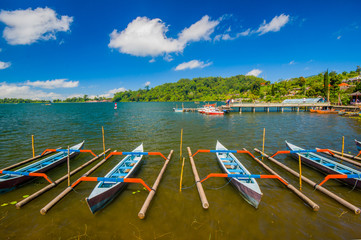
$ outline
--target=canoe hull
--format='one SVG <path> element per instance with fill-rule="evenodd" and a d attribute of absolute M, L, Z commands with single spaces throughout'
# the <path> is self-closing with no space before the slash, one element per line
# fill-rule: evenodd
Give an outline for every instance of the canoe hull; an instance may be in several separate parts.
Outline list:
<path fill-rule="evenodd" d="M 120 182 L 122 183 L 117 183 L 110 187 L 106 189 L 104 187 L 104 191 L 102 191 L 102 188 L 98 188 L 99 183 L 95 188 L 90 196 L 86 198 L 85 199 L 90 210 L 93 214 L 107 206 L 110 203 L 125 189 L 128 184 L 129 183 Z M 142 164 L 143 157 L 138 162 L 129 173 L 125 178 L 130 178 L 134 176 L 139 170 Z M 141 151 L 143 151 L 143 145 L 141 145 Z M 117 164 L 121 164 L 124 160 L 124 159 Z M 109 177 L 107 176 L 112 170 L 105 177 Z"/>
<path fill-rule="evenodd" d="M 27 176 L 20 176 L 18 177 L 3 181 L 0 182 L 0 193 L 4 193 L 12 190 L 29 181 L 35 179 L 35 177 Z M 63 163 L 67 160 L 67 156 L 64 156 L 64 157 L 53 163 L 45 167 L 40 169 L 37 171 L 34 172 L 36 173 L 44 173 L 48 171 L 53 168 L 54 168 Z M 76 152 L 72 152 L 70 155 L 70 159 L 74 158 L 80 153 Z"/>
<path fill-rule="evenodd" d="M 257 209 L 261 200 L 263 194 L 262 194 L 256 181 L 253 179 L 255 183 L 253 184 L 257 186 L 247 186 L 247 183 L 243 183 L 239 180 L 236 178 L 226 178 L 228 179 L 232 185 L 248 203 Z M 229 172 L 222 161 L 220 157 L 221 156 L 217 156 L 218 163 L 223 172 L 229 174 Z M 216 150 L 224 149 L 226 148 L 218 142 L 217 141 L 217 145 Z M 239 162 L 239 166 L 245 171 L 244 174 L 250 174 L 246 168 L 240 163 Z M 236 160 L 235 156 L 232 154 L 229 155 Z M 254 189 L 251 188 L 253 187 Z"/>
<path fill-rule="evenodd" d="M 341 173 L 331 169 L 319 163 L 309 159 L 308 158 L 301 155 L 301 159 L 302 163 L 326 175 L 333 174 L 341 174 Z M 361 189 L 361 181 L 353 178 L 348 178 L 344 179 L 334 179 L 348 185 Z M 297 160 L 299 159 L 298 154 L 291 154 L 292 157 Z M 292 150 L 292 149 L 288 144 L 286 141 L 286 145 L 288 149 Z"/>

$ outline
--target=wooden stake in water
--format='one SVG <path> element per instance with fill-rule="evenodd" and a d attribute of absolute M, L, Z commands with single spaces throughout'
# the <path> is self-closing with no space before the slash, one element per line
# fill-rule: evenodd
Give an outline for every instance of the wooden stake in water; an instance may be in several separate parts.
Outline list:
<path fill-rule="evenodd" d="M 180 184 L 180 189 L 179 189 L 181 193 L 182 189 L 182 182 L 183 172 L 185 159 L 183 156 L 182 168 L 181 169 Z"/>
<path fill-rule="evenodd" d="M 341 154 L 342 158 L 344 154 L 344 135 L 342 138 L 342 156 Z"/>
<path fill-rule="evenodd" d="M 301 155 L 299 155 L 299 177 L 300 191 L 302 191 L 302 174 L 301 159 Z"/>
<path fill-rule="evenodd" d="M 105 152 L 105 142 L 104 129 L 102 125 L 102 132 L 103 146 L 103 151 Z M 104 155 L 104 160 L 105 158 L 105 154 Z"/>
<path fill-rule="evenodd" d="M 180 147 L 180 162 L 182 159 L 182 141 L 183 129 L 181 129 L 181 134 Z"/>
<path fill-rule="evenodd" d="M 262 154 L 264 152 L 265 140 L 265 129 L 264 127 L 263 134 L 263 141 Z M 262 162 L 263 160 L 263 154 L 262 156 Z"/>
<path fill-rule="evenodd" d="M 32 147 L 33 159 L 35 157 L 35 153 L 34 142 L 34 135 L 32 135 Z"/>
<path fill-rule="evenodd" d="M 68 173 L 68 186 L 70 186 L 70 148 L 68 145 L 68 154 L 67 159 Z"/>

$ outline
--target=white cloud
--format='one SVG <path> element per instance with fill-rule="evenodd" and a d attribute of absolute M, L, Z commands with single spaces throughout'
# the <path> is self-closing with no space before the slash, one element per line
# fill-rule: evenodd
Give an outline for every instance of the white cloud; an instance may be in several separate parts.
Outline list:
<path fill-rule="evenodd" d="M 248 29 L 236 35 L 242 36 L 246 36 L 251 34 L 251 30 L 249 27 Z"/>
<path fill-rule="evenodd" d="M 150 61 L 149 59 L 149 63 L 152 63 L 156 61 L 153 57 Z"/>
<path fill-rule="evenodd" d="M 293 60 L 289 62 L 289 65 L 291 65 L 295 64 L 295 61 Z"/>
<path fill-rule="evenodd" d="M 119 32 L 115 28 L 110 35 L 110 42 L 107 47 L 116 49 L 120 52 L 136 56 L 150 56 L 155 57 L 161 55 L 165 55 L 165 60 L 173 59 L 168 54 L 173 53 L 182 52 L 188 43 L 191 42 L 203 40 L 210 40 L 210 36 L 214 31 L 215 27 L 219 24 L 219 21 L 211 21 L 207 15 L 200 20 L 178 34 L 178 39 L 172 38 L 168 38 L 166 35 L 168 28 L 162 20 L 158 18 L 152 19 L 145 17 L 138 17 L 128 24 L 127 28 Z"/>
<path fill-rule="evenodd" d="M 48 89 L 63 88 L 73 88 L 78 87 L 79 83 L 79 81 L 68 81 L 68 79 L 57 79 L 53 80 L 39 81 L 30 82 L 32 81 L 27 81 L 25 84 L 25 85 L 42 88 Z"/>
<path fill-rule="evenodd" d="M 58 19 L 56 13 L 53 9 L 47 8 L 37 8 L 33 10 L 29 8 L 25 10 L 21 10 L 9 11 L 1 10 L 0 15 L 0 21 L 7 25 L 3 32 L 3 36 L 9 44 L 14 45 L 22 45 L 31 44 L 39 40 L 43 40 L 56 39 L 56 32 L 65 32 L 69 31 L 70 25 L 73 21 L 73 17 L 66 16 L 62 16 Z"/>
<path fill-rule="evenodd" d="M 152 82 L 148 81 L 145 83 L 145 86 L 149 86 L 151 83 Z"/>
<path fill-rule="evenodd" d="M 202 17 L 202 19 L 197 22 L 193 24 L 188 28 L 185 28 L 179 35 L 179 41 L 185 43 L 193 41 L 207 40 L 211 40 L 210 36 L 214 31 L 215 28 L 219 23 L 218 19 L 214 21 L 210 20 L 209 16 L 206 15 Z"/>
<path fill-rule="evenodd" d="M 5 69 L 11 66 L 11 63 L 9 62 L 4 62 L 0 61 L 0 70 Z"/>
<path fill-rule="evenodd" d="M 62 96 L 53 92 L 47 93 L 40 90 L 35 90 L 28 86 L 19 86 L 15 84 L 8 84 L 5 82 L 1 83 L 0 84 L 0 98 L 13 98 L 34 99 L 53 99 L 62 98 Z"/>
<path fill-rule="evenodd" d="M 128 54 L 136 56 L 156 56 L 161 55 L 165 53 L 177 52 L 181 52 L 184 48 L 183 44 L 176 40 L 177 39 L 167 38 L 165 34 L 168 30 L 168 28 L 161 20 L 157 18 L 152 20 L 145 17 L 138 17 L 130 23 L 129 23 L 126 29 L 120 32 L 115 29 L 110 35 L 110 43 L 107 45 L 111 48 L 119 49 L 119 52 Z"/>
<path fill-rule="evenodd" d="M 175 69 L 176 71 L 188 69 L 201 68 L 203 68 L 211 65 L 212 63 L 213 62 L 205 63 L 203 61 L 193 60 L 191 61 L 182 63 L 178 65 Z"/>
<path fill-rule="evenodd" d="M 337 38 L 337 40 L 341 39 L 342 36 L 340 34 Z"/>
<path fill-rule="evenodd" d="M 248 76 L 256 76 L 257 77 L 260 73 L 261 75 L 262 71 L 258 69 L 254 69 L 252 70 L 245 75 Z"/>
<path fill-rule="evenodd" d="M 120 88 L 118 88 L 110 90 L 107 93 L 99 95 L 99 97 L 101 97 L 110 98 L 114 96 L 114 94 L 118 93 L 119 92 L 124 92 L 128 90 L 122 87 Z"/>
<path fill-rule="evenodd" d="M 289 16 L 290 15 L 281 14 L 280 16 L 276 16 L 272 19 L 270 23 L 267 24 L 265 19 L 264 21 L 256 32 L 260 34 L 258 35 L 262 35 L 269 32 L 278 32 L 284 25 L 288 23 L 290 19 Z"/>

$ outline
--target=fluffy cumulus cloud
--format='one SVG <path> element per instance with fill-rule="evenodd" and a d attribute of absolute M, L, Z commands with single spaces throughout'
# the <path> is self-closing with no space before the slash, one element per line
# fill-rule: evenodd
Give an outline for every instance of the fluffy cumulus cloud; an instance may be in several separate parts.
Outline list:
<path fill-rule="evenodd" d="M 209 16 L 205 15 L 202 19 L 197 22 L 193 24 L 188 28 L 185 28 L 179 35 L 178 41 L 185 43 L 193 41 L 207 40 L 211 40 L 210 36 L 214 31 L 215 27 L 219 24 L 219 20 L 213 20 L 215 21 L 210 20 Z"/>
<path fill-rule="evenodd" d="M 99 95 L 99 97 L 101 97 L 110 98 L 114 96 L 114 94 L 118 93 L 119 92 L 124 92 L 128 90 L 122 87 L 120 88 L 118 88 L 110 90 L 104 94 Z M 93 98 L 96 96 L 91 96 L 91 98 Z"/>
<path fill-rule="evenodd" d="M 5 69 L 11 66 L 11 63 L 9 62 L 4 62 L 0 61 L 0 70 Z"/>
<path fill-rule="evenodd" d="M 280 16 L 276 16 L 268 23 L 267 24 L 265 19 L 256 32 L 260 34 L 258 35 L 262 35 L 269 32 L 276 32 L 280 31 L 280 29 L 288 23 L 290 19 L 289 15 L 281 14 Z"/>
<path fill-rule="evenodd" d="M 148 80 L 145 84 L 145 86 L 150 86 L 151 82 L 149 81 Z"/>
<path fill-rule="evenodd" d="M 24 84 L 26 85 L 34 87 L 42 88 L 46 89 L 65 88 L 73 88 L 78 87 L 79 83 L 79 81 L 70 81 L 67 79 L 56 79 L 54 80 L 38 81 L 30 82 L 32 81 L 28 81 Z"/>
<path fill-rule="evenodd" d="M 201 20 L 193 24 L 189 28 L 185 28 L 182 32 L 178 34 L 178 38 L 169 38 L 165 35 L 168 31 L 168 27 L 160 18 L 150 19 L 146 17 L 138 17 L 128 24 L 127 28 L 121 31 L 115 29 L 110 35 L 110 43 L 108 44 L 109 48 L 117 49 L 119 52 L 142 57 L 148 56 L 155 57 L 161 55 L 165 55 L 168 59 L 170 53 L 182 52 L 188 43 L 203 40 L 210 40 L 210 36 L 213 32 L 215 28 L 219 23 L 219 21 L 212 21 L 208 16 L 204 16 Z"/>
<path fill-rule="evenodd" d="M 245 75 L 248 76 L 257 76 L 255 77 L 259 76 L 260 73 L 261 75 L 262 71 L 258 69 L 254 69 L 252 70 Z"/>
<path fill-rule="evenodd" d="M 15 84 L 8 84 L 5 82 L 1 83 L 0 84 L 0 98 L 13 98 L 34 99 L 53 99 L 62 98 L 62 96 L 53 92 L 47 93 L 43 91 L 34 89 L 29 86 L 23 86 L 25 85 L 20 86 Z"/>
<path fill-rule="evenodd" d="M 203 68 L 211 65 L 212 63 L 213 62 L 205 63 L 203 61 L 193 60 L 191 61 L 182 63 L 178 65 L 175 69 L 175 71 L 190 69 L 199 68 Z"/>
<path fill-rule="evenodd" d="M 3 32 L 3 36 L 9 44 L 14 45 L 22 45 L 31 44 L 39 40 L 43 40 L 56 39 L 56 32 L 66 32 L 70 30 L 70 25 L 73 21 L 73 17 L 65 16 L 57 17 L 57 13 L 53 10 L 47 7 L 45 8 L 37 8 L 33 10 L 30 8 L 25 10 L 21 10 L 9 11 L 1 10 L 0 15 L 0 21 L 7 25 L 6 26 Z"/>

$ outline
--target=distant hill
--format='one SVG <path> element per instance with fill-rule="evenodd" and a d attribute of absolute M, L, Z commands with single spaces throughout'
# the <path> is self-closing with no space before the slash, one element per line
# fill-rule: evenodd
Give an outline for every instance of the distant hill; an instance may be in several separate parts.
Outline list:
<path fill-rule="evenodd" d="M 258 91 L 263 83 L 263 85 L 270 83 L 261 78 L 252 76 L 237 75 L 232 77 L 227 78 L 217 77 L 195 78 L 191 80 L 189 79 L 182 79 L 175 83 L 166 83 L 150 89 L 140 89 L 136 91 L 131 91 L 119 92 L 114 95 L 113 101 L 122 102 L 128 102 L 169 101 L 200 101 L 225 100 L 233 96 L 239 96 L 240 94 L 249 90 L 253 90 Z"/>

